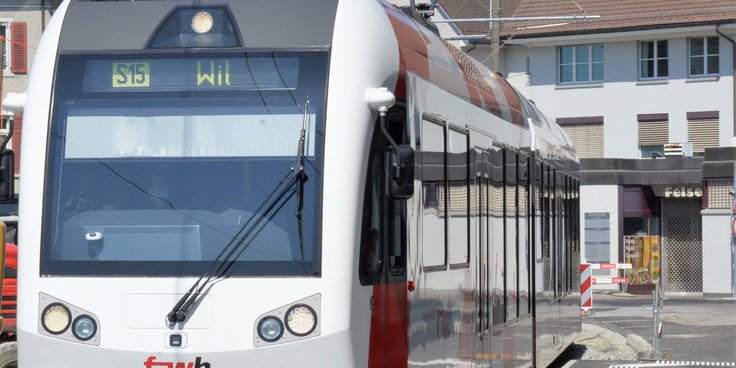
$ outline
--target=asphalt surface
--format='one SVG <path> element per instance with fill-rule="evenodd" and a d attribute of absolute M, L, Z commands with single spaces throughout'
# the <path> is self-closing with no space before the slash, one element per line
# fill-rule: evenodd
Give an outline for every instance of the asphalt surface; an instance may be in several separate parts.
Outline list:
<path fill-rule="evenodd" d="M 638 360 L 624 353 L 625 348 L 608 355 L 594 354 L 603 346 L 608 350 L 613 351 L 611 345 L 622 344 L 622 340 L 618 338 L 611 344 L 601 344 L 600 339 L 592 339 L 584 333 L 581 339 L 567 351 L 565 357 L 555 363 L 554 367 L 607 367 L 690 367 L 717 366 L 736 367 L 736 299 L 675 298 L 671 297 L 664 300 L 664 307 L 659 311 L 662 324 L 662 338 L 660 342 L 660 352 L 671 357 L 671 361 L 659 364 L 655 361 L 647 360 Z M 583 323 L 608 330 L 619 336 L 638 335 L 640 343 L 632 345 L 641 350 L 651 349 L 653 330 L 653 317 L 651 297 L 622 294 L 608 295 L 595 293 L 594 298 L 594 316 L 583 316 Z"/>

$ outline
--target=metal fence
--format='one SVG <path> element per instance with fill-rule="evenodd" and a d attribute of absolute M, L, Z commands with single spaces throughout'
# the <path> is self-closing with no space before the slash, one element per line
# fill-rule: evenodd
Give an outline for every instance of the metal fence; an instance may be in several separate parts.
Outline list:
<path fill-rule="evenodd" d="M 662 221 L 663 229 L 662 249 L 663 253 L 663 285 L 665 292 L 682 293 L 702 293 L 702 230 L 701 203 L 700 199 L 663 199 L 663 217 Z"/>

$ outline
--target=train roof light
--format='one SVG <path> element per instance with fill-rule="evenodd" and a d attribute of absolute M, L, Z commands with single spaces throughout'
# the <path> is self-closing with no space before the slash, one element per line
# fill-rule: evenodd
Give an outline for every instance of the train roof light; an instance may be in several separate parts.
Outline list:
<path fill-rule="evenodd" d="M 209 12 L 205 11 L 199 11 L 193 15 L 191 19 L 191 27 L 195 32 L 200 34 L 209 32 L 212 28 L 213 24 L 213 20 L 212 16 Z"/>
<path fill-rule="evenodd" d="M 149 44 L 149 48 L 212 48 L 237 47 L 241 45 L 233 20 L 228 9 L 224 7 L 191 8 L 179 8 L 170 13 L 159 26 Z"/>

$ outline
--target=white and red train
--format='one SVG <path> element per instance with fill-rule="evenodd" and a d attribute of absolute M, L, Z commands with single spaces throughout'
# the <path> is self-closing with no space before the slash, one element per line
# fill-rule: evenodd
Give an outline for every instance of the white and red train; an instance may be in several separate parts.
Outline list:
<path fill-rule="evenodd" d="M 19 363 L 24 367 L 167 367 L 171 368 L 270 367 L 433 367 L 548 366 L 580 331 L 578 267 L 579 262 L 577 156 L 567 135 L 501 78 L 444 41 L 420 19 L 382 0 L 242 1 L 204 0 L 110 1 L 68 0 L 57 10 L 40 43 L 32 67 L 25 110 L 21 180 L 18 327 Z"/>

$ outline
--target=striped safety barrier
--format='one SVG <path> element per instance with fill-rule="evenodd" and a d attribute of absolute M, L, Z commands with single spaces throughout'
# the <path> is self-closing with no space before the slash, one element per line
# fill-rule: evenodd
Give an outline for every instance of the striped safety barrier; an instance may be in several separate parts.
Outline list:
<path fill-rule="evenodd" d="M 632 264 L 628 263 L 597 263 L 595 264 L 590 264 L 593 269 L 609 269 L 607 270 L 614 269 L 632 269 Z"/>
<path fill-rule="evenodd" d="M 628 283 L 628 278 L 622 277 L 592 277 L 592 270 L 595 269 L 610 270 L 631 269 L 632 265 L 628 263 L 596 263 L 592 264 L 586 263 L 580 263 L 580 277 L 581 283 L 580 287 L 581 303 L 581 315 L 587 315 L 589 311 L 593 306 L 592 297 L 593 299 L 593 285 L 604 284 L 623 284 Z"/>
<path fill-rule="evenodd" d="M 586 312 L 591 309 L 593 305 L 592 301 L 593 291 L 592 264 L 582 263 L 580 265 L 580 276 L 581 283 L 580 287 L 581 301 L 581 306 L 582 310 Z"/>
<path fill-rule="evenodd" d="M 595 285 L 600 284 L 623 284 L 628 282 L 628 278 L 622 277 L 593 277 L 591 282 Z"/>

